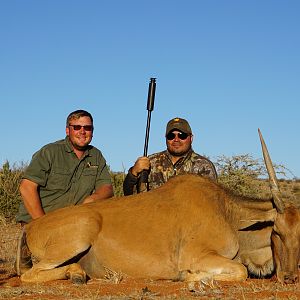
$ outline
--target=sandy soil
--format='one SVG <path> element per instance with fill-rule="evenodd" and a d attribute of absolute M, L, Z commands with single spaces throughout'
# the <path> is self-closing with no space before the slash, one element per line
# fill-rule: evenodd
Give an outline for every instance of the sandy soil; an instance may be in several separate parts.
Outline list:
<path fill-rule="evenodd" d="M 189 284 L 180 282 L 125 279 L 119 283 L 115 283 L 105 280 L 91 280 L 85 285 L 75 285 L 67 281 L 57 281 L 40 284 L 27 284 L 21 283 L 18 277 L 3 278 L 0 283 L 0 299 L 104 299 L 192 299 L 196 298 L 207 299 L 300 299 L 300 292 L 299 285 L 282 285 L 272 280 L 258 279 L 249 279 L 245 282 L 241 283 L 231 282 L 216 282 L 208 284 L 199 283 Z"/>

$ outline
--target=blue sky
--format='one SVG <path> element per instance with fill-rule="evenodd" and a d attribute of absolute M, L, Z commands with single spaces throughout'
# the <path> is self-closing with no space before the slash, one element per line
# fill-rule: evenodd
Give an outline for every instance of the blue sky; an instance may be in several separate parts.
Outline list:
<path fill-rule="evenodd" d="M 29 162 L 33 153 L 46 144 L 65 137 L 65 119 L 69 112 L 78 109 L 86 109 L 94 115 L 95 130 L 92 144 L 101 150 L 113 171 L 126 171 L 143 152 L 147 115 L 146 109 L 149 77 L 157 77 L 155 105 L 152 114 L 148 154 L 165 149 L 164 131 L 168 120 L 177 116 L 189 119 L 194 135 L 193 150 L 210 157 L 213 162 L 218 156 L 225 155 L 251 154 L 254 158 L 262 158 L 257 129 L 261 129 L 274 163 L 285 165 L 296 177 L 300 177 L 300 141 L 299 137 L 300 125 L 299 117 L 300 107 L 300 1 L 258 0 L 247 1 L 219 0 L 154 1 L 134 0 L 85 1 L 73 0 L 0 0 L 0 92 L 2 136 L 0 151 L 0 167 L 6 159 L 11 163 Z"/>

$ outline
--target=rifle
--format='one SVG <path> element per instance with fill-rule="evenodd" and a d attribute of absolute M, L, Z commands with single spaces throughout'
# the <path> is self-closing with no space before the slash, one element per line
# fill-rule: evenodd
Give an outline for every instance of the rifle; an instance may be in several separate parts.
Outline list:
<path fill-rule="evenodd" d="M 144 148 L 144 156 L 147 156 L 148 148 L 149 134 L 150 130 L 151 114 L 154 108 L 154 102 L 156 86 L 156 78 L 150 78 L 148 93 L 147 110 L 148 112 L 146 130 Z M 137 192 L 139 193 L 149 189 L 148 182 L 148 172 L 149 171 L 145 170 L 141 172 L 141 173 L 137 187 Z"/>

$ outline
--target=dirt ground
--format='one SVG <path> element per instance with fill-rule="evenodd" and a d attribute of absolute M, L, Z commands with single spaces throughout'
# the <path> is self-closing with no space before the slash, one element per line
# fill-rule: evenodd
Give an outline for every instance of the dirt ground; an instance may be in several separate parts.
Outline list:
<path fill-rule="evenodd" d="M 273 281 L 262 279 L 250 279 L 243 283 L 227 282 L 216 282 L 212 285 L 198 284 L 189 284 L 180 282 L 139 280 L 127 279 L 117 283 L 110 282 L 106 280 L 91 280 L 85 285 L 74 285 L 67 281 L 56 281 L 45 284 L 22 284 L 17 276 L 8 280 L 4 279 L 1 283 L 0 292 L 0 299 L 55 299 L 59 300 L 64 299 L 193 299 L 197 298 L 206 299 L 300 299 L 300 291 L 298 285 L 294 285 L 284 286 Z"/>
<path fill-rule="evenodd" d="M 2 223 L 0 231 L 1 236 L 0 245 L 0 299 L 31 299 L 36 300 L 40 299 L 47 300 L 53 299 L 57 300 L 68 299 L 119 299 L 193 299 L 197 298 L 202 299 L 300 299 L 300 284 L 284 285 L 276 282 L 276 278 L 268 279 L 249 279 L 245 282 L 241 283 L 233 282 L 205 282 L 189 283 L 166 281 L 136 280 L 134 279 L 111 276 L 104 280 L 89 280 L 87 284 L 83 285 L 75 285 L 68 281 L 56 281 L 40 284 L 27 284 L 21 283 L 20 279 L 15 275 L 13 264 L 17 238 L 20 229 L 17 225 Z"/>

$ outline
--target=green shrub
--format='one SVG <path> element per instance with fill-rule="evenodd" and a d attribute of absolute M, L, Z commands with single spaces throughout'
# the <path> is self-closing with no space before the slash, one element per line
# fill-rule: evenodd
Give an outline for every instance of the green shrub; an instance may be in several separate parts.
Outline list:
<path fill-rule="evenodd" d="M 20 195 L 18 189 L 21 178 L 24 171 L 25 167 L 24 165 L 18 166 L 15 165 L 11 168 L 9 162 L 5 162 L 0 170 L 0 211 L 1 215 L 8 219 L 13 219 L 16 214 L 18 210 L 19 204 L 21 200 Z"/>
<path fill-rule="evenodd" d="M 238 195 L 259 198 L 271 197 L 268 181 L 268 174 L 266 170 L 264 161 L 261 159 L 254 159 L 249 153 L 244 155 L 237 155 L 230 157 L 224 156 L 219 156 L 215 164 L 219 175 L 218 182 Z M 294 197 L 290 187 L 294 184 L 295 178 L 292 172 L 282 165 L 273 164 L 277 176 L 286 177 L 279 179 L 279 186 L 282 193 L 282 197 L 286 199 L 291 199 Z M 288 174 L 294 177 L 294 180 L 287 180 Z"/>
<path fill-rule="evenodd" d="M 123 172 L 112 172 L 111 170 L 110 174 L 111 174 L 113 189 L 114 187 L 114 195 L 118 197 L 120 197 L 124 195 L 123 192 L 123 182 L 125 178 L 126 174 Z"/>
<path fill-rule="evenodd" d="M 247 154 L 245 155 L 237 155 L 230 157 L 224 156 L 219 156 L 215 164 L 219 175 L 218 178 L 219 183 L 225 187 L 231 190 L 236 194 L 246 196 L 250 196 L 259 197 L 260 191 L 260 185 L 258 180 L 258 177 L 265 174 L 265 170 L 263 165 L 258 159 L 254 159 L 251 155 Z"/>

